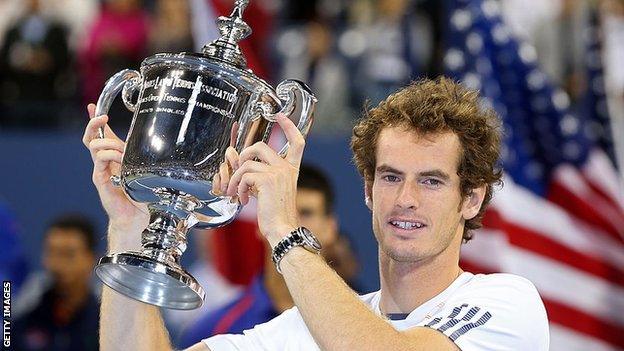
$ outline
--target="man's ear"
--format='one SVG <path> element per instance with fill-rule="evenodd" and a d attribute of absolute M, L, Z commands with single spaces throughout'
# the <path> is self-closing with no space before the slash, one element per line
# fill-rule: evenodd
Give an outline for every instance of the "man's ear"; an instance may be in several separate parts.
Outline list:
<path fill-rule="evenodd" d="M 372 211 L 373 210 L 372 195 L 372 182 L 370 182 L 366 181 L 364 190 L 365 202 L 366 206 Z"/>
<path fill-rule="evenodd" d="M 486 184 L 472 190 L 470 194 L 468 194 L 464 200 L 462 207 L 462 216 L 465 220 L 469 220 L 473 218 L 478 214 L 486 194 Z"/>

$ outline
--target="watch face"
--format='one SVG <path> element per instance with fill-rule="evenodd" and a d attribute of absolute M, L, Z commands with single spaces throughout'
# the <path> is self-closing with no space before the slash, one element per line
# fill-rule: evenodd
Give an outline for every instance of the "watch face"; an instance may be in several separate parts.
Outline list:
<path fill-rule="evenodd" d="M 320 251 L 322 247 L 321 246 L 320 242 L 318 240 L 307 228 L 303 227 L 302 226 L 300 233 L 301 233 L 306 245 L 310 246 L 313 250 L 318 251 Z"/>

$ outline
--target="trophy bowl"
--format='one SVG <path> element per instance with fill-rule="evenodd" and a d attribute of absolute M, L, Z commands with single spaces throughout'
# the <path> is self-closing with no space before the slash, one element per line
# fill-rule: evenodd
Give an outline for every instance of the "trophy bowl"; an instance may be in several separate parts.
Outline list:
<path fill-rule="evenodd" d="M 97 103 L 96 116 L 106 114 L 115 97 L 121 92 L 123 102 L 133 115 L 125 146 L 120 175 L 111 177 L 111 181 L 122 188 L 132 200 L 148 204 L 150 223 L 142 234 L 142 248 L 140 252 L 111 253 L 101 258 L 95 269 L 97 276 L 109 287 L 136 300 L 166 308 L 179 309 L 195 309 L 203 303 L 204 291 L 195 279 L 181 267 L 180 258 L 186 249 L 188 232 L 191 227 L 206 228 L 222 226 L 232 221 L 241 209 L 238 200 L 225 196 L 217 196 L 212 193 L 212 178 L 218 171 L 228 145 L 240 152 L 258 141 L 268 141 L 277 113 L 283 113 L 295 120 L 304 137 L 311 127 L 316 99 L 308 87 L 297 80 L 284 80 L 275 89 L 246 68 L 246 62 L 237 43 L 250 34 L 251 30 L 241 17 L 248 1 L 237 1 L 230 17 L 220 17 L 217 21 L 221 34 L 220 38 L 206 45 L 200 53 L 157 54 L 147 58 L 141 64 L 140 71 L 123 70 L 108 80 Z M 286 143 L 279 153 L 284 155 L 289 147 Z M 100 137 L 105 137 L 101 128 Z"/>

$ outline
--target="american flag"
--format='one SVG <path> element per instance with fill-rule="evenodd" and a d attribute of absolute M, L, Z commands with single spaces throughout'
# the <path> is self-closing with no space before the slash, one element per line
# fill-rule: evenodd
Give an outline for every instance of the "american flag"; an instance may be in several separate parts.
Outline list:
<path fill-rule="evenodd" d="M 531 280 L 537 287 L 544 301 L 550 321 L 551 350 L 624 350 L 624 211 L 621 179 L 614 162 L 614 153 L 603 80 L 598 28 L 595 21 L 588 31 L 587 73 L 589 89 L 581 108 L 573 109 L 566 93 L 554 85 L 538 67 L 536 53 L 533 47 L 514 37 L 502 18 L 498 2 L 494 0 L 448 0 L 448 15 L 447 46 L 444 62 L 447 73 L 469 87 L 479 89 L 484 97 L 483 103 L 493 107 L 501 117 L 505 131 L 502 160 L 505 171 L 505 186 L 495 195 L 494 200 L 484 219 L 484 226 L 462 250 L 462 266 L 472 272 L 506 272 L 518 274 Z"/>

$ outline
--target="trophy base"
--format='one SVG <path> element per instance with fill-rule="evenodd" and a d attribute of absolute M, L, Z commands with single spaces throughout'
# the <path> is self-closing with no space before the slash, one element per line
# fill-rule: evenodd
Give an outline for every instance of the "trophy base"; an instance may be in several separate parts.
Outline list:
<path fill-rule="evenodd" d="M 171 309 L 188 310 L 197 308 L 202 305 L 205 293 L 200 285 L 189 273 L 178 267 L 159 262 L 148 256 L 137 252 L 126 252 L 115 254 L 110 254 L 101 258 L 95 269 L 97 276 L 108 286 L 116 291 L 134 299 L 150 304 Z"/>

